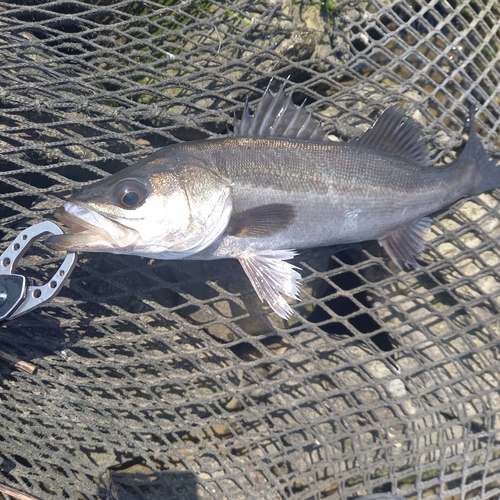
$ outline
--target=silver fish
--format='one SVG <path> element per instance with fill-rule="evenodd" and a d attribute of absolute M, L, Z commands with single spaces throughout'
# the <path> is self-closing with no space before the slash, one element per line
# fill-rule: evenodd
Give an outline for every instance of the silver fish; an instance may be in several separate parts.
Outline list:
<path fill-rule="evenodd" d="M 417 268 L 431 224 L 429 215 L 463 197 L 500 187 L 500 170 L 485 151 L 472 125 L 467 144 L 461 156 L 451 164 L 438 168 L 430 166 L 427 147 L 421 139 L 419 126 L 399 107 L 389 107 L 371 127 L 358 138 L 345 142 L 331 142 L 322 128 L 302 106 L 297 107 L 283 87 L 277 94 L 265 93 L 253 116 L 246 105 L 241 119 L 235 119 L 233 132 L 222 138 L 188 142 L 167 147 L 139 162 L 74 194 L 55 215 L 69 227 L 67 234 L 48 238 L 46 244 L 54 250 L 130 254 L 160 259 L 238 259 L 260 298 L 266 301 L 279 316 L 287 319 L 293 311 L 283 296 L 298 299 L 300 275 L 296 267 L 288 262 L 298 249 L 377 239 L 399 267 Z"/>

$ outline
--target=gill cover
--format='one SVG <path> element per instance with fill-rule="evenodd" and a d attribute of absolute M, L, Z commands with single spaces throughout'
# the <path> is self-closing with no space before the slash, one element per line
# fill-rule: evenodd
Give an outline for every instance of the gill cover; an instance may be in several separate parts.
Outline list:
<path fill-rule="evenodd" d="M 163 241 L 164 250 L 157 257 L 170 259 L 183 258 L 197 253 L 206 248 L 218 238 L 225 230 L 229 222 L 233 208 L 230 183 L 207 168 L 196 166 L 179 168 L 176 172 L 164 173 L 158 173 L 151 176 L 152 197 L 163 197 L 165 192 L 170 193 L 165 198 L 165 208 L 168 214 L 165 221 L 171 229 L 165 228 L 164 233 L 169 234 L 168 241 Z"/>
<path fill-rule="evenodd" d="M 228 182 L 206 167 L 194 164 L 193 159 L 185 158 L 180 163 L 169 168 L 156 168 L 156 163 L 163 164 L 162 158 L 148 163 L 145 168 L 152 167 L 152 172 L 142 178 L 142 183 L 146 185 L 146 192 L 142 193 L 139 186 L 134 186 L 132 175 L 114 186 L 113 197 L 119 211 L 119 215 L 107 214 L 118 224 L 134 231 L 139 236 L 133 248 L 129 248 L 126 253 L 166 259 L 184 258 L 199 252 L 207 247 L 219 237 L 228 225 L 232 210 L 231 188 Z M 103 207 L 93 203 L 89 205 L 104 216 Z M 141 178 L 138 170 L 136 183 Z"/>

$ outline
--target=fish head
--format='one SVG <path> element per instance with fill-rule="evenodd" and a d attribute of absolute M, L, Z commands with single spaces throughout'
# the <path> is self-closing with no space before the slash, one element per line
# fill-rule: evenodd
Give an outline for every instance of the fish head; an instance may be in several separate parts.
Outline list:
<path fill-rule="evenodd" d="M 49 248 L 60 251 L 103 252 L 139 255 L 166 259 L 183 258 L 203 250 L 222 234 L 229 222 L 232 210 L 231 189 L 230 183 L 208 168 L 192 161 L 187 165 L 176 162 L 166 162 L 163 157 L 159 161 L 152 160 L 149 164 L 129 167 L 116 174 L 85 187 L 70 198 L 54 215 L 68 227 L 66 234 L 51 236 L 45 242 Z"/>

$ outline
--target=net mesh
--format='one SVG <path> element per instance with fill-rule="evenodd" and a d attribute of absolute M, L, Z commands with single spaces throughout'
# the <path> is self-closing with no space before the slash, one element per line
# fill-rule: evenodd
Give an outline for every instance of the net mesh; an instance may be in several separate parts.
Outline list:
<path fill-rule="evenodd" d="M 237 262 L 166 262 L 114 255 L 84 254 L 62 293 L 48 305 L 0 327 L 3 351 L 38 365 L 32 376 L 0 362 L 0 482 L 40 498 L 113 498 L 101 476 L 108 471 L 120 498 L 343 499 L 387 491 L 411 498 L 500 498 L 499 343 L 500 249 L 499 199 L 497 191 L 462 201 L 435 217 L 426 257 L 428 264 L 419 272 L 399 273 L 374 242 L 300 252 L 294 262 L 303 269 L 304 290 L 290 322 L 279 321 L 256 297 Z M 319 1 L 298 3 L 288 0 L 40 1 L 0 1 L 0 248 L 5 248 L 21 229 L 48 218 L 73 189 L 115 172 L 165 145 L 224 133 L 234 111 L 240 112 L 246 97 L 258 101 L 272 76 L 275 90 L 288 77 L 297 103 L 307 97 L 308 108 L 333 136 L 344 139 L 358 135 L 390 104 L 402 104 L 420 122 L 435 165 L 451 161 L 463 146 L 463 127 L 471 105 L 477 106 L 477 129 L 489 153 L 498 154 L 500 143 L 500 9 L 496 1 Z M 59 258 L 39 243 L 24 259 L 19 269 L 40 282 L 58 266 Z"/>

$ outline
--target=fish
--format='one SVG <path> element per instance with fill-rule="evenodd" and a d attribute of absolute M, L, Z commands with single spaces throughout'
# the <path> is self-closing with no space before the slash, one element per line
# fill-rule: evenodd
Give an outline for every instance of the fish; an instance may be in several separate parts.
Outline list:
<path fill-rule="evenodd" d="M 474 129 L 472 115 L 468 140 L 459 158 L 442 167 L 432 166 L 419 126 L 400 106 L 389 106 L 363 134 L 348 141 L 332 141 L 320 123 L 302 105 L 296 106 L 285 84 L 275 93 L 267 89 L 252 115 L 247 99 L 241 118 L 234 117 L 233 129 L 225 136 L 170 145 L 133 165 L 77 191 L 54 214 L 66 227 L 65 234 L 50 236 L 45 243 L 52 250 L 75 252 L 103 252 L 134 255 L 155 259 L 186 260 L 238 259 L 260 299 L 266 302 L 278 316 L 288 319 L 294 311 L 285 297 L 299 300 L 301 274 L 290 261 L 300 249 L 377 240 L 400 269 L 418 269 L 431 224 L 431 215 L 460 199 L 500 187 L 500 171 L 495 160 L 488 155 Z"/>

